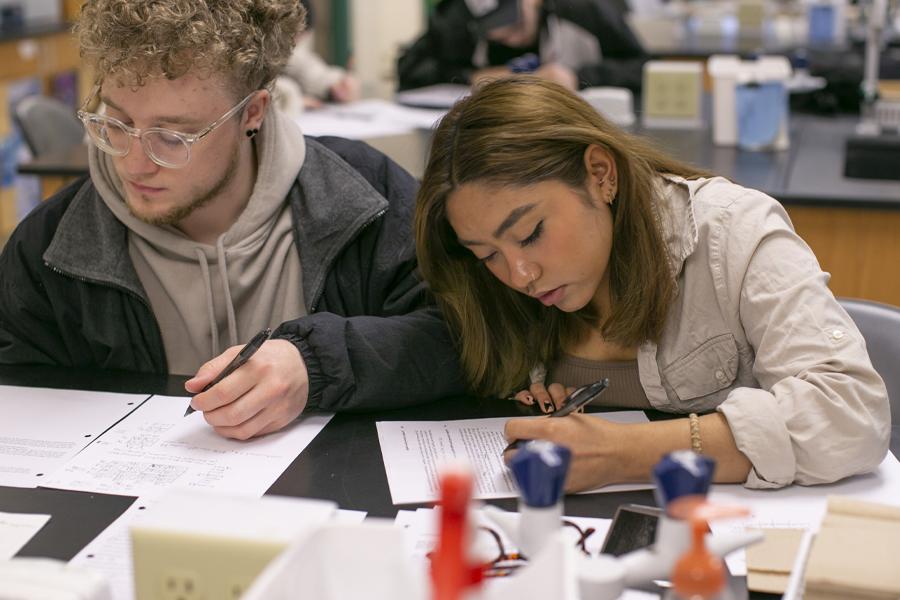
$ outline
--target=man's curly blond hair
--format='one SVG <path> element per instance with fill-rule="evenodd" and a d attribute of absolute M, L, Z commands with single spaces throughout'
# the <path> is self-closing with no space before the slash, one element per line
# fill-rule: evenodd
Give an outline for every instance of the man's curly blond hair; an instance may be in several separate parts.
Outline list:
<path fill-rule="evenodd" d="M 224 75 L 236 93 L 241 95 L 263 86 L 275 78 L 291 55 L 296 36 L 304 29 L 305 10 L 298 0 L 86 0 L 74 32 L 79 36 L 82 59 L 94 69 L 98 82 L 110 76 L 123 85 L 140 86 L 150 77 L 179 78 L 191 70 L 202 76 Z"/>

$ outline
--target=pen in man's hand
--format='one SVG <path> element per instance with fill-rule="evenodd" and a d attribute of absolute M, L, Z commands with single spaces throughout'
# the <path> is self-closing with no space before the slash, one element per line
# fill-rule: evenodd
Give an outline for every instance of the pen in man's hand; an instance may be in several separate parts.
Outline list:
<path fill-rule="evenodd" d="M 202 389 L 200 393 L 206 392 L 233 372 L 247 362 L 270 336 L 272 332 L 272 328 L 267 328 L 254 336 L 219 374 Z M 189 404 L 184 416 L 190 415 L 196 410 Z"/>
<path fill-rule="evenodd" d="M 593 383 L 579 388 L 573 391 L 563 402 L 560 408 L 549 415 L 551 418 L 567 416 L 589 403 L 603 392 L 608 387 L 609 383 L 608 377 Z M 502 452 L 503 455 L 508 451 L 516 448 L 529 440 L 517 439 L 509 443 Z"/>

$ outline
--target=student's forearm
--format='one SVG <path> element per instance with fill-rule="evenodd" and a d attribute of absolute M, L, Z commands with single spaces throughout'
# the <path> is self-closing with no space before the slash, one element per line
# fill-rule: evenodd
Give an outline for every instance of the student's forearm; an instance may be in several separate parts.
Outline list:
<path fill-rule="evenodd" d="M 624 430 L 625 436 L 619 467 L 619 481 L 647 481 L 654 465 L 668 452 L 691 448 L 690 425 L 688 418 L 674 419 L 626 426 Z M 718 413 L 701 416 L 699 422 L 703 454 L 714 458 L 716 462 L 714 481 L 724 483 L 745 482 L 752 464 L 738 448 L 725 418 Z"/>

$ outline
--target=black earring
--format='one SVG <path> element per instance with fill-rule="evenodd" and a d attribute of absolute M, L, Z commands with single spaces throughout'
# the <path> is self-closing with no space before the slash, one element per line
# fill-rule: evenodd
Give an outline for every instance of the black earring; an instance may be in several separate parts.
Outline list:
<path fill-rule="evenodd" d="M 259 131 L 259 129 L 255 128 L 251 129 L 246 130 L 246 135 L 247 137 L 252 139 Z"/>

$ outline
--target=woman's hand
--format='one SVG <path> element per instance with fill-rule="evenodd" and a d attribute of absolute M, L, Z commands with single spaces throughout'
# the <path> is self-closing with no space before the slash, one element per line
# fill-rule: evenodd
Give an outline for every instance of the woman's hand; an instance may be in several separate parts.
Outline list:
<path fill-rule="evenodd" d="M 566 492 L 575 492 L 623 481 L 623 476 L 619 474 L 618 465 L 623 461 L 623 452 L 629 447 L 625 439 L 625 425 L 614 423 L 598 417 L 580 414 L 574 414 L 566 417 L 553 418 L 510 419 L 507 423 L 505 429 L 506 438 L 511 441 L 517 439 L 544 439 L 569 448 L 572 452 L 572 460 L 566 482 Z M 509 459 L 514 451 L 509 451 L 504 458 Z"/>
<path fill-rule="evenodd" d="M 543 383 L 534 383 L 526 390 L 522 390 L 514 395 L 514 399 L 525 405 L 532 405 L 537 401 L 540 410 L 545 413 L 550 413 L 562 406 L 564 400 L 575 388 L 564 388 L 560 383 L 553 383 L 546 387 Z"/>
<path fill-rule="evenodd" d="M 566 486 L 567 491 L 574 492 L 612 483 L 649 482 L 652 469 L 665 454 L 677 450 L 689 449 L 691 445 L 689 418 L 679 418 L 630 424 L 614 423 L 596 415 L 574 414 L 558 418 L 521 418 L 508 420 L 505 429 L 506 438 L 511 441 L 515 439 L 544 439 L 570 448 L 573 455 Z M 716 460 L 714 481 L 720 483 L 733 483 L 745 481 L 752 466 L 749 460 L 737 447 L 727 421 L 720 412 L 701 416 L 699 421 L 704 454 Z M 503 457 L 508 460 L 512 454 L 511 450 Z"/>

